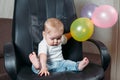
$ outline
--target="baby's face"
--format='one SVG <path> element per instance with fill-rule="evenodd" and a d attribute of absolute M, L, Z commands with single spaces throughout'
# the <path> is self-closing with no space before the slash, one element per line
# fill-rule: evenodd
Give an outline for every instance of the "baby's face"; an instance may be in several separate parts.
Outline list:
<path fill-rule="evenodd" d="M 56 46 L 60 44 L 61 43 L 61 39 L 63 34 L 63 31 L 52 31 L 49 33 L 45 31 L 44 32 L 44 37 L 48 45 L 52 46 Z"/>

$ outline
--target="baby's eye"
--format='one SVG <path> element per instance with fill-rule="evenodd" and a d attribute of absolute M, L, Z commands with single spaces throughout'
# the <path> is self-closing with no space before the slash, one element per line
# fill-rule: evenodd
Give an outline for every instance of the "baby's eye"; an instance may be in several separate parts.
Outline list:
<path fill-rule="evenodd" d="M 58 38 L 56 39 L 59 40 L 62 38 L 60 37 Z"/>
<path fill-rule="evenodd" d="M 51 40 L 54 40 L 54 38 L 51 38 Z"/>
<path fill-rule="evenodd" d="M 61 38 L 61 36 L 56 39 L 58 40 L 62 39 Z"/>

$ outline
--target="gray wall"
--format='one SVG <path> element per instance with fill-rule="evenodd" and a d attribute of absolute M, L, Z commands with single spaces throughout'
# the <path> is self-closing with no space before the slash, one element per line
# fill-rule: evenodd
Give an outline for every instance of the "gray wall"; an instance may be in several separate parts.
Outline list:
<path fill-rule="evenodd" d="M 12 18 L 13 16 L 13 12 L 14 0 L 0 0 L 0 18 Z"/>

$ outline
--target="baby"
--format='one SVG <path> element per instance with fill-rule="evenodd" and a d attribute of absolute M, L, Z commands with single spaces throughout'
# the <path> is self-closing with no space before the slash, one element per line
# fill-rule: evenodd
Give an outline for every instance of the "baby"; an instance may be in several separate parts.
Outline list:
<path fill-rule="evenodd" d="M 44 29 L 42 33 L 43 36 L 43 40 L 39 43 L 38 48 L 38 57 L 35 52 L 33 52 L 29 54 L 29 58 L 32 64 L 32 68 L 33 72 L 41 76 L 44 75 L 46 76 L 50 74 L 49 72 L 54 72 L 71 71 L 81 71 L 88 65 L 89 61 L 87 57 L 84 57 L 83 60 L 76 62 L 70 60 L 66 60 L 63 58 L 62 51 L 62 46 L 60 45 L 65 44 L 66 44 L 69 39 L 71 38 L 71 34 L 69 33 L 67 33 L 63 35 L 64 30 L 64 26 L 62 22 L 59 20 L 55 18 L 51 18 L 47 19 L 44 25 Z"/>

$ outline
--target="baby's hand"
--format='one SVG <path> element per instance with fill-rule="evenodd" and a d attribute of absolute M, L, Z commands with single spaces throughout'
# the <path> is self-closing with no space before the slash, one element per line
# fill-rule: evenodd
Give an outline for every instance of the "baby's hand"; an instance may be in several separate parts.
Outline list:
<path fill-rule="evenodd" d="M 47 68 L 41 68 L 40 72 L 39 73 L 40 76 L 44 76 L 43 75 L 47 76 L 51 73 L 49 73 Z"/>

